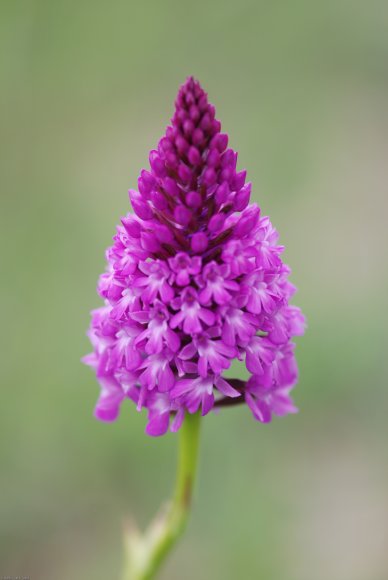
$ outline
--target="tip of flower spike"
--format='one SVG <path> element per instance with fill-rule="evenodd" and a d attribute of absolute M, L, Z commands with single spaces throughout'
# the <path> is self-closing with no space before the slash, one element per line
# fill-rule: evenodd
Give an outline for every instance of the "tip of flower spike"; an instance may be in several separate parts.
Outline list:
<path fill-rule="evenodd" d="M 170 124 L 156 149 L 152 150 L 149 157 L 150 171 L 142 170 L 138 182 L 138 191 L 130 190 L 129 194 L 133 209 L 141 222 L 149 222 L 144 227 L 146 231 L 140 232 L 143 247 L 158 257 L 168 258 L 181 250 L 194 254 L 202 254 L 208 250 L 214 252 L 219 243 L 218 238 L 229 225 L 223 225 L 233 213 L 243 211 L 249 202 L 250 189 L 245 186 L 246 171 L 236 172 L 237 155 L 232 149 L 228 149 L 228 136 L 221 133 L 221 124 L 215 117 L 215 107 L 208 102 L 207 94 L 194 76 L 189 76 L 179 89 L 175 103 L 175 112 Z M 171 235 L 168 243 L 158 240 L 153 244 L 148 243 L 153 225 L 158 224 L 170 230 Z"/>
<path fill-rule="evenodd" d="M 183 84 L 179 87 L 178 98 L 180 94 L 187 95 L 192 94 L 195 100 L 203 95 L 206 94 L 201 85 L 199 81 L 192 75 L 187 77 Z"/>

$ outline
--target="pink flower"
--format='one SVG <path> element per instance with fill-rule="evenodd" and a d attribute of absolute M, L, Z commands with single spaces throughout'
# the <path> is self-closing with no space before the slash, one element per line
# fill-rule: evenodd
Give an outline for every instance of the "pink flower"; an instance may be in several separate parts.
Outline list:
<path fill-rule="evenodd" d="M 265 369 L 271 365 L 275 357 L 274 347 L 270 340 L 264 337 L 253 336 L 246 347 L 246 365 L 248 370 L 253 374 L 260 375 L 264 374 Z"/>
<path fill-rule="evenodd" d="M 198 279 L 199 286 L 203 288 L 199 295 L 200 302 L 206 305 L 213 299 L 217 305 L 223 305 L 231 301 L 232 296 L 231 291 L 237 292 L 240 288 L 238 283 L 228 279 L 230 270 L 227 264 L 220 265 L 213 261 L 206 265 L 203 270 L 202 275 Z"/>
<path fill-rule="evenodd" d="M 160 392 L 165 392 L 170 390 L 173 386 L 175 382 L 174 374 L 171 368 L 170 363 L 172 356 L 167 350 L 162 352 L 149 355 L 149 356 L 142 361 L 138 368 L 141 369 L 145 369 L 140 375 L 139 379 L 142 386 L 148 387 L 148 390 L 152 390 L 157 387 Z"/>
<path fill-rule="evenodd" d="M 220 309 L 220 317 L 223 321 L 222 337 L 225 343 L 233 347 L 238 342 L 241 346 L 249 340 L 257 331 L 257 318 L 250 313 L 245 311 L 237 307 L 231 306 Z"/>
<path fill-rule="evenodd" d="M 195 413 L 200 407 L 202 410 L 202 415 L 206 415 L 214 406 L 214 388 L 226 396 L 234 398 L 240 396 L 240 392 L 235 389 L 226 381 L 222 377 L 215 375 L 209 375 L 205 377 L 198 377 L 194 379 L 184 379 L 177 382 L 171 393 L 173 397 L 182 401 L 190 413 Z"/>
<path fill-rule="evenodd" d="M 180 252 L 168 261 L 171 268 L 175 275 L 174 277 L 177 285 L 180 286 L 188 286 L 190 279 L 190 277 L 198 274 L 201 270 L 201 259 L 199 256 L 189 257 L 185 252 Z"/>
<path fill-rule="evenodd" d="M 268 315 L 274 311 L 279 301 L 279 296 L 273 288 L 272 283 L 274 276 L 272 273 L 265 270 L 257 270 L 245 277 L 244 282 L 247 286 L 248 290 L 248 296 L 246 306 L 248 311 L 255 314 L 259 314 L 263 311 Z"/>
<path fill-rule="evenodd" d="M 194 337 L 192 342 L 185 346 L 179 354 L 179 358 L 186 360 L 192 359 L 198 355 L 198 369 L 200 377 L 207 377 L 209 367 L 212 372 L 219 375 L 231 365 L 231 359 L 236 357 L 237 353 L 235 348 L 226 344 L 220 339 L 214 338 L 207 332 L 203 332 L 202 334 Z"/>
<path fill-rule="evenodd" d="M 146 328 L 137 335 L 136 344 L 144 343 L 144 349 L 147 354 L 160 353 L 166 345 L 172 352 L 176 352 L 180 346 L 180 337 L 170 329 L 168 322 L 170 315 L 166 306 L 158 300 L 154 300 L 154 305 L 149 311 L 131 312 L 131 318 L 142 323 L 148 323 Z"/>
<path fill-rule="evenodd" d="M 183 290 L 181 298 L 176 299 L 170 304 L 174 309 L 179 311 L 172 317 L 170 325 L 173 329 L 182 326 L 184 334 L 191 335 L 202 332 L 204 325 L 210 326 L 214 324 L 215 320 L 215 314 L 211 311 L 201 306 L 198 300 L 197 292 L 191 286 Z"/>
<path fill-rule="evenodd" d="M 145 275 L 136 278 L 133 283 L 134 287 L 142 289 L 142 298 L 145 303 L 151 303 L 159 296 L 162 301 L 166 303 L 170 302 L 174 295 L 174 291 L 173 290 L 168 282 L 171 273 L 166 263 L 159 260 L 154 261 L 144 262 L 139 262 L 138 267 Z"/>
<path fill-rule="evenodd" d="M 299 410 L 295 406 L 289 394 L 292 387 L 291 385 L 279 387 L 273 386 L 263 385 L 258 376 L 252 376 L 248 382 L 245 395 L 246 401 L 252 412 L 255 419 L 263 423 L 269 423 L 272 419 L 272 414 L 279 416 L 283 416 L 290 413 L 295 413 Z"/>

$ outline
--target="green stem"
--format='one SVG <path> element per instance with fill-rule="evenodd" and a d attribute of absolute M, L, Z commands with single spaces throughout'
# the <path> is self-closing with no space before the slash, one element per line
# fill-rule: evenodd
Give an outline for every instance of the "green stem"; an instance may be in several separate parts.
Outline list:
<path fill-rule="evenodd" d="M 194 483 L 197 467 L 199 440 L 200 414 L 186 414 L 179 435 L 179 446 L 178 461 L 175 490 L 170 504 L 159 513 L 146 532 L 142 536 L 133 526 L 128 531 L 126 537 L 127 566 L 122 580 L 150 580 L 154 578 L 164 560 L 184 530 L 189 516 Z"/>

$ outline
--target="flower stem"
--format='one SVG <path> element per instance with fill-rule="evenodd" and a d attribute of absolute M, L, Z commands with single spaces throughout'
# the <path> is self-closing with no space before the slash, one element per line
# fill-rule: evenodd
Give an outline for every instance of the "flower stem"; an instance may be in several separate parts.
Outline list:
<path fill-rule="evenodd" d="M 179 435 L 179 443 L 178 462 L 175 489 L 171 502 L 161 510 L 144 534 L 140 534 L 138 530 L 131 526 L 126 535 L 126 548 L 127 562 L 123 580 L 150 580 L 154 578 L 163 562 L 184 530 L 189 516 L 197 465 L 199 442 L 200 413 L 191 414 L 186 413 Z"/>

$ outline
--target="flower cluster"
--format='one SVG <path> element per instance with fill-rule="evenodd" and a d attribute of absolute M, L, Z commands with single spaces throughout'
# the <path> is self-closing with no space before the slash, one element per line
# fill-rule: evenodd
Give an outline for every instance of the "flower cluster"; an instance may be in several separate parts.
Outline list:
<path fill-rule="evenodd" d="M 96 418 L 107 421 L 116 420 L 123 399 L 130 398 L 140 411 L 144 406 L 148 412 L 147 434 L 158 435 L 179 429 L 185 412 L 206 414 L 214 407 L 230 401 L 246 401 L 256 419 L 262 422 L 270 422 L 272 414 L 281 415 L 296 411 L 289 394 L 298 379 L 292 337 L 304 333 L 304 319 L 299 309 L 288 304 L 296 288 L 287 280 L 290 270 L 281 260 L 282 246 L 278 245 L 278 234 L 256 204 L 250 204 L 251 183 L 246 183 L 246 171 L 237 171 L 237 153 L 228 147 L 228 136 L 222 132 L 214 110 L 198 82 L 190 77 L 178 92 L 175 113 L 165 135 L 149 156 L 150 170 L 143 170 L 138 180 L 138 190 L 130 190 L 129 195 L 134 212 L 122 218 L 112 245 L 107 251 L 107 271 L 100 277 L 98 290 L 106 305 L 93 312 L 89 335 L 94 351 L 83 360 L 95 369 L 102 390 L 95 411 Z M 247 382 L 228 379 L 222 376 L 235 359 L 244 360 L 251 377 Z"/>

